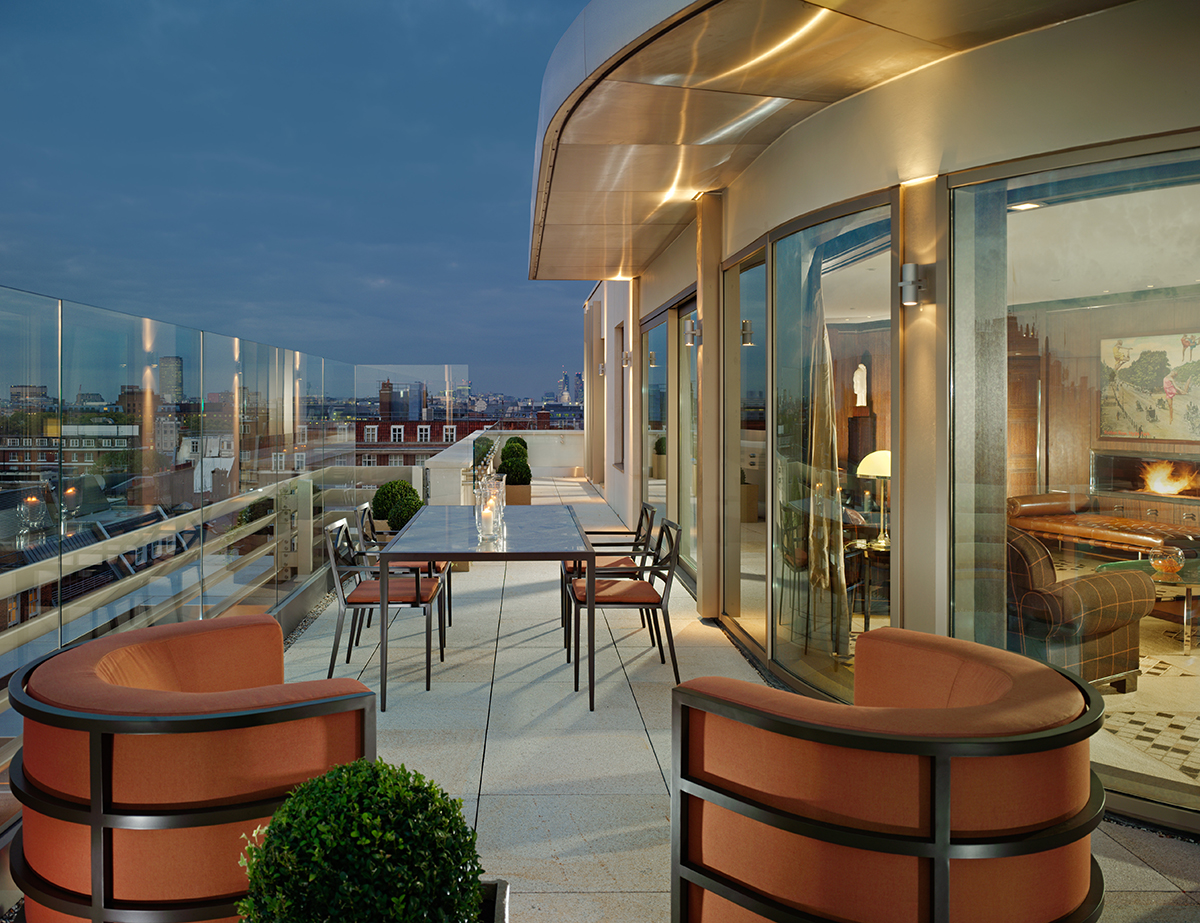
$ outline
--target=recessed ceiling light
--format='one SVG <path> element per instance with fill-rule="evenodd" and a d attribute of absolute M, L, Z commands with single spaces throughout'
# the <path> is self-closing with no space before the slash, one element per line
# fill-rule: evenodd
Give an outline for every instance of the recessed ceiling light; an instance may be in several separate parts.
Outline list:
<path fill-rule="evenodd" d="M 1025 211 L 1042 207 L 1041 203 L 1028 202 L 1022 203 L 1012 206 L 1010 210 L 1017 211 Z"/>

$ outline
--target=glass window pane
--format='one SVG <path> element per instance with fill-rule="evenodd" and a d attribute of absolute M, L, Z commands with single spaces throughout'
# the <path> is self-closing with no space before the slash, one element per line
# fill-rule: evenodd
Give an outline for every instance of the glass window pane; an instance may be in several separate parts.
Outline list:
<path fill-rule="evenodd" d="M 1200 711 L 1200 691 L 1179 680 L 1195 661 L 1184 624 L 1189 585 L 1200 586 L 1195 556 L 1200 541 L 1200 391 L 1200 283 L 1195 243 L 1200 236 L 1200 154 L 1192 151 L 1052 171 L 956 189 L 952 201 L 954 355 L 953 634 L 1012 650 L 1071 669 L 1105 695 L 1109 731 L 1092 746 L 1107 787 L 1170 803 L 1197 802 L 1200 763 L 1189 772 L 1190 746 L 1168 746 L 1159 735 L 1125 733 L 1145 720 L 1167 727 Z M 1179 547 L 1186 556 L 1180 573 L 1157 573 L 1148 557 L 1160 545 Z M 1046 605 L 1066 592 L 1075 603 L 1060 611 Z"/>
<path fill-rule="evenodd" d="M 853 638 L 856 632 L 890 622 L 891 554 L 886 521 L 890 480 L 891 382 L 891 228 L 889 208 L 880 207 L 804 229 L 775 244 L 775 410 L 774 659 L 801 679 L 842 698 L 852 697 Z"/>
<path fill-rule="evenodd" d="M 764 252 L 759 252 L 725 273 L 725 313 L 735 327 L 726 338 L 726 381 L 737 383 L 736 392 L 730 391 L 727 418 L 737 425 L 727 429 L 726 465 L 738 473 L 737 501 L 725 507 L 738 512 L 737 520 L 726 524 L 724 614 L 735 621 L 765 649 L 767 616 L 766 529 L 767 489 L 769 485 L 766 420 L 767 364 L 767 271 Z"/>
<path fill-rule="evenodd" d="M 696 572 L 697 550 L 697 465 L 699 453 L 698 436 L 699 405 L 698 400 L 697 349 L 694 341 L 689 345 L 688 324 L 696 319 L 696 306 L 694 300 L 680 310 L 678 330 L 680 362 L 678 388 L 678 512 L 681 531 L 679 562 L 694 577 Z"/>
<path fill-rule="evenodd" d="M 666 495 L 667 484 L 668 348 L 667 325 L 663 323 L 642 334 L 643 379 L 643 407 L 642 418 L 645 422 L 643 453 L 645 468 L 642 481 L 642 500 L 654 504 L 657 511 L 655 521 L 660 522 L 667 514 Z"/>

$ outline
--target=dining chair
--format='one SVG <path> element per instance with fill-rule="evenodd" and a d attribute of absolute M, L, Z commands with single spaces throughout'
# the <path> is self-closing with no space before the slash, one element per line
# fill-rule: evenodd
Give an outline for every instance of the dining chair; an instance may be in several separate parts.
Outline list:
<path fill-rule="evenodd" d="M 365 555 L 368 564 L 372 555 L 377 556 L 379 552 L 398 532 L 377 529 L 371 511 L 371 505 L 369 501 L 356 507 L 360 551 Z M 447 561 L 433 561 L 434 571 L 444 579 L 445 583 L 447 625 L 452 627 L 452 564 Z M 390 562 L 391 569 L 398 571 L 410 571 L 416 569 L 425 569 L 428 562 L 411 560 L 403 560 Z"/>
<path fill-rule="evenodd" d="M 598 568 L 594 588 L 594 600 L 596 608 L 613 609 L 638 609 L 657 638 L 661 662 L 666 663 L 662 639 L 665 632 L 676 683 L 681 682 L 669 617 L 668 600 L 679 556 L 680 525 L 664 518 L 658 532 L 657 540 L 645 564 L 637 569 L 639 577 L 601 578 Z M 587 579 L 574 578 L 571 582 L 572 617 L 576 662 L 579 655 L 580 615 L 587 602 Z M 662 615 L 661 629 L 657 621 L 659 611 Z"/>
<path fill-rule="evenodd" d="M 596 557 L 597 578 L 638 578 L 641 574 L 641 569 L 649 556 L 653 525 L 657 510 L 652 504 L 643 502 L 635 530 L 620 529 L 584 530 L 593 546 L 619 549 L 624 552 Z M 564 632 L 564 645 L 568 650 L 568 663 L 570 659 L 569 637 L 570 583 L 573 579 L 585 578 L 587 574 L 587 561 L 563 561 L 560 574 L 561 622 Z M 651 626 L 649 633 L 651 647 L 656 643 L 654 630 Z M 643 612 L 642 625 L 646 627 L 647 623 Z M 605 536 L 611 537 L 612 541 L 605 541 Z"/>
<path fill-rule="evenodd" d="M 346 658 L 349 664 L 353 644 L 361 633 L 366 614 L 381 606 L 381 590 L 378 578 L 379 568 L 357 564 L 361 554 L 354 549 L 347 520 L 343 519 L 324 528 L 324 532 L 339 608 L 328 676 L 332 678 L 346 613 L 351 612 Z M 443 579 L 431 571 L 431 562 L 420 562 L 426 571 L 415 569 L 406 573 L 389 574 L 388 589 L 388 607 L 423 609 L 426 622 L 426 691 L 431 688 L 432 639 L 433 603 L 438 603 L 439 659 L 444 662 L 445 642 L 445 596 Z M 387 612 L 382 612 L 380 618 L 387 618 Z"/>

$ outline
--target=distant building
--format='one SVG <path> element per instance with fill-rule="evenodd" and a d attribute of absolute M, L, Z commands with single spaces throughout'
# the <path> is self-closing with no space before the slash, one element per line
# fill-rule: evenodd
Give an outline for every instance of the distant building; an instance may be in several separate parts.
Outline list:
<path fill-rule="evenodd" d="M 183 390 L 183 358 L 178 356 L 164 356 L 159 358 L 158 368 L 159 378 L 159 388 L 163 403 L 179 404 L 184 399 Z"/>
<path fill-rule="evenodd" d="M 574 391 L 574 402 L 582 405 L 584 398 L 584 385 L 582 372 L 577 372 L 575 376 Z"/>
<path fill-rule="evenodd" d="M 13 407 L 21 409 L 38 409 L 51 403 L 46 385 L 10 385 L 10 400 Z"/>

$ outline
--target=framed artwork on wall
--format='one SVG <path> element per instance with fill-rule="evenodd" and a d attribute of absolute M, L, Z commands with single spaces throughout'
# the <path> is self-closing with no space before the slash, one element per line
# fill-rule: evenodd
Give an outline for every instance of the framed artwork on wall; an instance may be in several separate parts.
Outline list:
<path fill-rule="evenodd" d="M 1200 359 L 1194 355 L 1200 340 L 1200 331 L 1099 340 L 1102 369 L 1100 404 L 1100 437 L 1200 443 Z"/>

